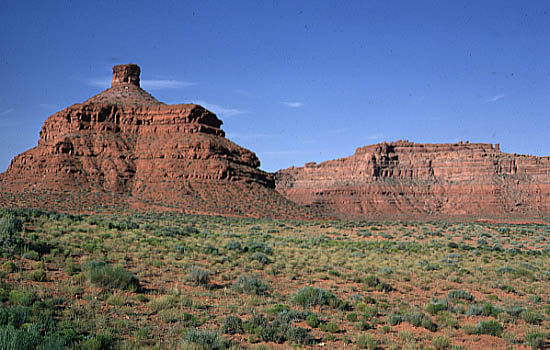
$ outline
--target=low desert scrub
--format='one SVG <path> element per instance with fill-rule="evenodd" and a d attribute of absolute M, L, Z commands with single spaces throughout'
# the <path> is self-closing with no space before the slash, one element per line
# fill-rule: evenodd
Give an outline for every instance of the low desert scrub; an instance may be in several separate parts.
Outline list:
<path fill-rule="evenodd" d="M 208 286 L 210 282 L 210 277 L 211 275 L 209 271 L 203 270 L 196 267 L 191 267 L 188 272 L 187 279 L 187 281 L 189 281 L 195 284 L 195 285 Z"/>
<path fill-rule="evenodd" d="M 258 275 L 242 275 L 237 278 L 237 280 L 233 283 L 232 288 L 239 293 L 244 293 L 260 295 L 265 295 L 269 293 L 270 288 L 267 284 L 262 281 Z"/>
<path fill-rule="evenodd" d="M 84 269 L 86 272 L 90 282 L 101 287 L 110 289 L 111 288 L 123 289 L 132 291 L 136 291 L 140 289 L 140 284 L 138 279 L 133 275 L 127 271 L 121 266 L 116 266 L 114 267 L 102 261 L 93 261 L 86 264 Z"/>

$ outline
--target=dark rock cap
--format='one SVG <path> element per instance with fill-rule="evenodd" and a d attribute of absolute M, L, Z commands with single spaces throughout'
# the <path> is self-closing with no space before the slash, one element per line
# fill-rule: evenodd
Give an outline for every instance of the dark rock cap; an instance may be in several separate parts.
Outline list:
<path fill-rule="evenodd" d="M 111 87 L 113 87 L 127 84 L 131 84 L 140 87 L 140 74 L 141 70 L 139 66 L 135 64 L 129 63 L 131 64 L 115 65 L 113 68 L 113 75 Z"/>

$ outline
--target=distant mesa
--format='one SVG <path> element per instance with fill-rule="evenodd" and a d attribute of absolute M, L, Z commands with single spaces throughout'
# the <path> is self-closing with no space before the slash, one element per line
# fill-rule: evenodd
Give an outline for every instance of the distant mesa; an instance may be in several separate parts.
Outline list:
<path fill-rule="evenodd" d="M 140 87 L 140 68 L 137 64 L 114 65 L 111 87 L 81 103 L 74 104 L 48 117 L 43 124 L 37 146 L 15 157 L 6 172 L 0 175 L 0 207 L 34 207 L 73 212 L 86 212 L 132 210 L 172 210 L 190 213 L 291 218 L 301 218 L 321 215 L 358 219 L 409 219 L 443 217 L 474 218 L 542 218 L 546 220 L 550 217 L 550 157 L 538 157 L 503 153 L 498 145 L 463 142 L 444 144 L 420 144 L 407 141 L 387 142 L 358 148 L 353 156 L 319 163 L 311 162 L 302 167 L 293 167 L 270 174 L 259 169 L 260 161 L 254 153 L 226 139 L 221 120 L 215 114 L 196 104 L 167 105 L 159 101 Z"/>
<path fill-rule="evenodd" d="M 440 217 L 485 218 L 550 218 L 550 157 L 540 157 L 502 153 L 499 145 L 463 142 L 448 144 L 418 144 L 405 140 L 389 143 L 381 143 L 360 148 L 350 157 L 327 161 L 319 164 L 308 163 L 303 167 L 283 169 L 276 173 L 276 187 L 279 192 L 296 203 L 324 212 L 348 218 L 375 218 L 379 219 Z"/>
<path fill-rule="evenodd" d="M 250 216 L 300 216 L 307 215 L 300 208 L 274 191 L 274 176 L 259 169 L 260 163 L 256 155 L 228 140 L 221 128 L 222 122 L 215 114 L 198 105 L 192 104 L 167 105 L 157 100 L 140 87 L 140 68 L 137 64 L 114 65 L 111 87 L 83 102 L 72 105 L 48 117 L 44 123 L 37 146 L 15 157 L 6 172 L 0 175 L 0 206 L 26 206 L 71 211 L 94 211 L 108 208 L 121 209 L 181 210 L 192 213 L 219 214 Z"/>

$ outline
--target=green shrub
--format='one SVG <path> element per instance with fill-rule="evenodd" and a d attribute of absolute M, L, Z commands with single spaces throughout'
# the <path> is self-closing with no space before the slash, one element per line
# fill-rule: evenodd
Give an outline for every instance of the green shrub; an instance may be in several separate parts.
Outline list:
<path fill-rule="evenodd" d="M 334 294 L 323 289 L 310 286 L 308 287 L 302 287 L 293 298 L 294 302 L 304 307 L 319 306 L 327 305 L 328 306 L 338 307 L 343 303 Z"/>
<path fill-rule="evenodd" d="M 255 252 L 251 257 L 251 259 L 259 262 L 263 265 L 266 265 L 272 263 L 272 261 L 266 254 L 259 252 Z"/>
<path fill-rule="evenodd" d="M 40 259 L 39 254 L 39 253 L 33 250 L 28 250 L 30 251 L 25 252 L 22 257 L 25 259 L 34 260 L 32 261 L 37 261 Z"/>
<path fill-rule="evenodd" d="M 484 334 L 491 335 L 499 337 L 502 335 L 503 329 L 502 325 L 498 322 L 494 320 L 490 320 L 488 321 L 482 321 L 477 324 L 477 333 L 480 334 Z"/>
<path fill-rule="evenodd" d="M 46 273 L 43 269 L 39 269 L 39 270 L 32 271 L 30 274 L 30 278 L 35 281 L 39 282 L 43 282 L 46 281 Z"/>
<path fill-rule="evenodd" d="M 0 326 L 7 325 L 8 323 L 8 310 L 5 308 L 0 308 Z"/>
<path fill-rule="evenodd" d="M 6 326 L 0 327 L 0 349 L 12 350 L 56 350 L 65 349 L 64 340 L 53 336 L 44 337 L 38 328 L 32 325 L 21 329 L 17 329 L 11 326 Z"/>
<path fill-rule="evenodd" d="M 187 280 L 195 284 L 196 285 L 208 286 L 210 282 L 210 272 L 205 270 L 200 269 L 195 267 L 191 267 L 188 273 Z"/>
<path fill-rule="evenodd" d="M 30 291 L 11 290 L 9 294 L 9 299 L 10 303 L 17 305 L 27 306 L 31 306 L 37 299 L 37 298 L 36 294 Z"/>
<path fill-rule="evenodd" d="M 242 275 L 233 283 L 232 288 L 240 293 L 244 293 L 260 295 L 265 295 L 269 293 L 270 287 L 262 281 L 258 275 Z"/>
<path fill-rule="evenodd" d="M 449 349 L 451 343 L 449 338 L 443 335 L 436 335 L 432 340 L 432 344 L 436 350 L 444 350 Z"/>
<path fill-rule="evenodd" d="M 540 333 L 530 333 L 526 335 L 525 340 L 526 342 L 531 348 L 533 350 L 545 349 L 546 340 L 546 336 L 544 334 Z"/>
<path fill-rule="evenodd" d="M 540 314 L 534 311 L 530 310 L 524 310 L 520 315 L 521 317 L 526 323 L 536 325 L 541 323 L 543 318 Z"/>
<path fill-rule="evenodd" d="M 487 316 L 492 316 L 496 318 L 501 311 L 503 311 L 494 306 L 490 303 L 489 302 L 485 302 L 482 306 L 482 315 Z"/>
<path fill-rule="evenodd" d="M 366 334 L 361 334 L 363 335 L 358 336 L 356 340 L 356 344 L 358 348 L 363 349 L 374 350 L 376 349 L 378 345 L 376 339 L 374 338 L 370 335 Z"/>
<path fill-rule="evenodd" d="M 241 334 L 244 332 L 242 319 L 236 316 L 229 316 L 224 319 L 221 330 L 224 333 L 232 335 L 235 334 Z"/>
<path fill-rule="evenodd" d="M 15 272 L 16 268 L 16 266 L 14 263 L 10 261 L 6 261 L 2 266 L 2 270 L 7 273 Z"/>
<path fill-rule="evenodd" d="M 422 319 L 421 324 L 422 327 L 432 332 L 438 331 L 437 330 L 437 324 L 434 323 L 430 317 L 427 316 Z"/>
<path fill-rule="evenodd" d="M 363 307 L 362 307 L 359 309 L 362 313 L 364 318 L 366 319 L 370 319 L 377 316 L 378 314 L 378 309 L 376 306 L 366 305 Z"/>
<path fill-rule="evenodd" d="M 288 340 L 300 344 L 313 344 L 314 340 L 308 330 L 303 328 L 292 325 L 291 321 L 299 315 L 294 312 L 287 312 L 283 311 L 275 318 L 273 322 L 269 323 L 267 319 L 262 315 L 255 315 L 242 326 L 248 332 L 253 334 L 263 341 L 268 342 L 283 343 Z"/>
<path fill-rule="evenodd" d="M 449 306 L 447 302 L 441 301 L 435 301 L 437 302 L 432 302 L 424 306 L 425 311 L 431 314 L 431 315 L 435 315 L 442 311 L 447 310 Z"/>
<path fill-rule="evenodd" d="M 381 282 L 376 285 L 376 290 L 379 291 L 386 292 L 386 293 L 391 291 L 395 289 L 389 284 L 385 282 Z"/>
<path fill-rule="evenodd" d="M 322 324 L 320 328 L 324 331 L 327 332 L 331 333 L 335 333 L 339 332 L 339 328 L 337 324 L 333 321 L 330 321 L 330 322 Z"/>
<path fill-rule="evenodd" d="M 264 253 L 268 255 L 272 255 L 273 253 L 273 249 L 264 243 L 256 242 L 250 242 L 252 243 L 248 243 L 244 250 L 250 252 L 259 252 Z"/>
<path fill-rule="evenodd" d="M 144 327 L 136 330 L 135 335 L 135 336 L 138 341 L 142 341 L 147 339 L 149 335 L 150 331 L 150 328 L 148 327 Z"/>
<path fill-rule="evenodd" d="M 122 306 L 126 304 L 127 302 L 127 297 L 119 293 L 114 293 L 116 294 L 112 294 L 107 297 L 106 302 L 107 304 L 115 306 Z"/>
<path fill-rule="evenodd" d="M 258 314 L 251 316 L 253 317 L 243 324 L 243 328 L 246 332 L 251 333 L 255 333 L 257 329 L 259 329 L 267 326 L 268 322 L 268 321 L 264 315 L 260 314 Z"/>
<path fill-rule="evenodd" d="M 146 296 L 142 294 L 138 294 L 136 297 L 136 300 L 140 302 L 145 303 L 149 301 L 149 298 Z"/>
<path fill-rule="evenodd" d="M 19 220 L 13 212 L 7 212 L 0 217 L 0 249 L 5 252 L 11 253 L 14 248 L 18 245 L 20 237 L 18 235 L 23 227 L 21 220 Z"/>
<path fill-rule="evenodd" d="M 183 338 L 184 341 L 195 344 L 202 350 L 220 350 L 228 348 L 228 343 L 217 333 L 213 331 L 194 328 L 190 328 L 185 334 Z"/>
<path fill-rule="evenodd" d="M 370 323 L 364 320 L 360 320 L 355 326 L 357 330 L 364 331 L 373 328 Z"/>
<path fill-rule="evenodd" d="M 466 316 L 477 316 L 482 314 L 483 313 L 483 309 L 482 306 L 478 305 L 470 305 L 466 313 Z"/>
<path fill-rule="evenodd" d="M 405 315 L 405 320 L 412 324 L 413 326 L 418 327 L 423 327 L 433 332 L 437 330 L 437 326 L 432 320 L 430 316 L 428 316 L 422 312 L 417 310 L 413 310 Z M 394 325 L 391 322 L 390 325 Z"/>
<path fill-rule="evenodd" d="M 474 324 L 469 323 L 462 325 L 461 328 L 464 332 L 466 334 L 471 335 L 478 334 L 478 329 L 476 325 Z"/>
<path fill-rule="evenodd" d="M 309 345 L 313 344 L 314 340 L 308 330 L 300 327 L 291 326 L 287 329 L 286 334 L 286 338 L 290 341 L 298 344 Z"/>
<path fill-rule="evenodd" d="M 394 313 L 395 314 L 390 315 L 388 322 L 391 326 L 394 326 L 400 324 L 405 321 L 405 319 L 403 315 Z"/>
<path fill-rule="evenodd" d="M 243 251 L 242 245 L 241 242 L 237 241 L 231 241 L 226 244 L 225 249 L 230 250 Z"/>
<path fill-rule="evenodd" d="M 177 302 L 177 298 L 175 296 L 171 295 L 167 295 L 163 296 L 160 296 L 149 301 L 148 306 L 151 312 L 158 312 L 161 310 L 169 309 L 173 307 L 176 303 Z"/>
<path fill-rule="evenodd" d="M 128 272 L 121 266 L 114 267 L 102 261 L 92 261 L 86 265 L 85 269 L 89 278 L 90 282 L 99 286 L 107 288 L 115 288 L 136 291 L 140 289 L 140 285 L 139 281 L 135 276 Z"/>
<path fill-rule="evenodd" d="M 179 321 L 181 317 L 181 312 L 179 309 L 175 308 L 170 308 L 168 309 L 164 309 L 159 311 L 158 314 L 159 318 L 162 322 L 169 323 L 173 323 Z"/>
<path fill-rule="evenodd" d="M 306 323 L 309 327 L 313 328 L 317 328 L 319 326 L 320 322 L 316 314 L 311 314 L 306 317 Z"/>
<path fill-rule="evenodd" d="M 16 328 L 20 328 L 24 324 L 28 323 L 32 314 L 31 308 L 19 305 L 15 305 L 7 309 L 7 324 L 11 326 Z"/>
<path fill-rule="evenodd" d="M 288 312 L 290 311 L 290 307 L 288 305 L 282 304 L 276 304 L 266 310 L 266 314 L 270 316 L 276 316 L 282 312 Z"/>
<path fill-rule="evenodd" d="M 346 319 L 351 322 L 355 322 L 358 320 L 358 316 L 357 313 L 353 312 L 351 312 L 347 314 Z"/>
<path fill-rule="evenodd" d="M 364 279 L 364 283 L 368 285 L 370 287 L 376 287 L 379 283 L 380 282 L 377 276 L 373 275 L 369 275 Z"/>
<path fill-rule="evenodd" d="M 505 312 L 511 316 L 516 317 L 520 317 L 520 316 L 525 310 L 523 307 L 519 306 L 509 306 L 504 308 L 504 312 Z"/>
<path fill-rule="evenodd" d="M 462 290 L 451 290 L 450 292 L 449 290 L 447 297 L 451 300 L 461 300 L 472 301 L 475 299 L 473 295 L 466 291 Z"/>
<path fill-rule="evenodd" d="M 92 336 L 84 341 L 80 346 L 80 350 L 106 350 L 113 349 L 115 345 L 115 341 L 108 335 L 102 334 Z"/>

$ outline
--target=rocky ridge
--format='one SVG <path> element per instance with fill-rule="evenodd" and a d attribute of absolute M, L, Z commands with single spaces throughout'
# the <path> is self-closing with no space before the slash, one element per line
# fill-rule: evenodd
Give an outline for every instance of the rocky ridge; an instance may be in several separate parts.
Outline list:
<path fill-rule="evenodd" d="M 0 205 L 43 207 L 74 211 L 89 211 L 108 206 L 168 210 L 182 210 L 193 213 L 265 216 L 305 215 L 301 209 L 275 192 L 273 175 L 259 169 L 260 163 L 256 155 L 228 140 L 221 128 L 222 122 L 215 114 L 198 105 L 192 104 L 165 105 L 140 88 L 140 67 L 134 64 L 113 66 L 112 87 L 82 103 L 75 104 L 48 117 L 43 125 L 37 146 L 15 157 L 6 172 L 0 175 Z"/>
<path fill-rule="evenodd" d="M 501 152 L 499 146 L 485 143 L 421 144 L 406 141 L 398 141 L 361 147 L 350 157 L 327 161 L 319 164 L 309 163 L 302 167 L 293 167 L 276 172 L 276 187 L 278 191 L 292 201 L 329 213 L 335 213 L 346 218 L 382 218 L 435 216 L 480 218 L 507 217 L 550 217 L 550 157 L 540 157 L 512 154 Z"/>

